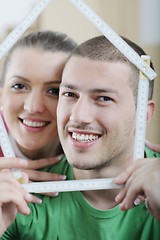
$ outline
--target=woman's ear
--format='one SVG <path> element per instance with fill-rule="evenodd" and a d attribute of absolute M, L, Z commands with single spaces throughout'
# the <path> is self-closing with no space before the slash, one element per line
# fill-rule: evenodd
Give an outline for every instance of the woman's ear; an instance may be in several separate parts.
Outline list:
<path fill-rule="evenodd" d="M 147 122 L 146 123 L 148 124 L 153 116 L 155 111 L 155 102 L 153 100 L 149 100 L 148 102 L 147 111 L 147 121 L 146 119 Z"/>

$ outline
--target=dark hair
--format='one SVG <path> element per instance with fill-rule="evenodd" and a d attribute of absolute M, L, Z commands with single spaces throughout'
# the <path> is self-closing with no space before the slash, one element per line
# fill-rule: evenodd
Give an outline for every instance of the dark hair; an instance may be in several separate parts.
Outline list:
<path fill-rule="evenodd" d="M 136 102 L 138 92 L 137 89 L 138 89 L 139 75 L 139 69 L 126 58 L 105 36 L 98 36 L 84 42 L 81 44 L 76 48 L 75 48 L 70 57 L 75 56 L 87 57 L 88 58 L 92 60 L 114 62 L 118 61 L 119 62 L 123 62 L 127 63 L 130 67 L 132 71 L 130 82 L 131 87 L 133 91 L 133 94 Z M 121 38 L 140 55 L 139 56 L 143 55 L 147 55 L 146 54 L 143 49 L 133 42 L 128 39 L 124 37 Z M 150 81 L 149 82 L 149 99 L 152 99 L 153 94 L 154 80 Z M 152 61 L 150 65 L 153 70 L 154 68 L 152 63 Z"/>
<path fill-rule="evenodd" d="M 2 85 L 4 81 L 9 62 L 13 52 L 18 48 L 28 47 L 32 47 L 39 48 L 45 51 L 49 51 L 54 52 L 60 51 L 68 53 L 71 53 L 73 50 L 77 45 L 77 43 L 65 34 L 60 32 L 46 31 L 40 31 L 36 32 L 33 32 L 19 39 L 12 47 L 5 58 L 2 70 L 1 79 L 0 84 Z"/>

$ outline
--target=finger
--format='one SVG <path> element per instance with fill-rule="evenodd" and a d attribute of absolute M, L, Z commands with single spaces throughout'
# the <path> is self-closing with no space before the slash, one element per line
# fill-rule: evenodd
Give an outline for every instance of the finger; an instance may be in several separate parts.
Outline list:
<path fill-rule="evenodd" d="M 151 166 L 152 164 L 153 166 L 153 161 L 156 159 L 152 159 L 150 158 L 148 159 L 140 159 L 137 161 L 136 161 L 123 172 L 116 177 L 114 178 L 114 182 L 117 184 L 124 184 L 127 180 L 128 182 L 128 180 L 132 174 L 138 170 L 138 172 L 141 168 L 141 167 L 145 168 L 145 167 L 147 168 Z"/>
<path fill-rule="evenodd" d="M 139 195 L 141 195 L 145 197 L 145 195 L 143 191 L 143 187 L 141 183 L 140 184 L 140 180 L 138 177 L 137 179 L 133 181 L 127 189 L 125 193 L 125 195 L 122 202 L 121 201 L 120 207 L 122 210 L 126 210 L 132 208 L 136 203 L 136 205 L 140 204 L 140 203 L 143 199 L 139 198 Z"/>
<path fill-rule="evenodd" d="M 28 160 L 28 169 L 40 169 L 45 167 L 48 166 L 58 163 L 61 159 L 62 155 L 59 156 L 50 158 L 49 158 L 37 160 Z"/>
<path fill-rule="evenodd" d="M 58 181 L 65 180 L 66 178 L 66 176 L 64 175 L 52 173 L 47 172 L 43 172 L 34 170 L 25 170 L 25 173 L 28 175 L 29 179 L 29 180 L 34 181 L 56 181 L 54 180 Z"/>
<path fill-rule="evenodd" d="M 152 150 L 160 153 L 160 144 L 155 144 L 147 140 L 145 140 L 145 144 L 148 148 L 152 149 Z"/>
<path fill-rule="evenodd" d="M 17 158 L 11 158 L 1 157 L 0 160 L 0 169 L 2 169 L 9 168 L 7 169 L 16 168 L 26 168 L 28 164 L 28 162 L 26 160 Z"/>
<path fill-rule="evenodd" d="M 140 204 L 145 201 L 145 196 L 140 195 L 139 194 L 135 200 L 134 199 L 134 204 L 135 206 Z"/>
<path fill-rule="evenodd" d="M 23 192 L 16 186 L 7 182 L 3 183 L 3 187 L 1 187 L 1 194 L 0 199 L 1 205 L 9 203 L 13 203 L 16 207 L 18 212 L 22 213 L 23 214 L 28 215 L 30 213 L 30 209 L 28 207 L 23 195 Z"/>
<path fill-rule="evenodd" d="M 114 182 L 117 184 L 123 184 L 128 180 L 131 175 L 135 170 L 137 167 L 135 164 L 133 164 L 130 166 L 124 171 L 116 177 L 114 178 Z"/>
<path fill-rule="evenodd" d="M 146 197 L 145 203 L 147 208 L 152 215 L 158 220 L 160 220 L 160 208 L 158 207 L 157 209 L 156 205 L 153 204 L 149 202 L 147 198 Z"/>
<path fill-rule="evenodd" d="M 136 203 L 140 202 L 141 201 L 138 197 L 137 195 L 136 197 L 137 191 L 136 193 L 135 188 L 136 186 L 138 192 L 138 187 L 140 184 L 139 176 L 141 176 L 140 172 L 142 171 L 139 169 L 134 172 L 134 170 L 131 175 L 130 175 L 125 183 L 125 184 L 119 193 L 116 197 L 115 200 L 117 203 L 121 203 L 126 198 L 127 200 L 120 205 L 122 206 L 123 208 L 125 203 L 126 205 L 126 201 L 130 201 L 134 198 L 133 203 L 132 201 L 133 205 L 135 200 L 137 197 Z M 130 197 L 128 200 L 127 198 L 130 193 Z M 134 184 L 137 183 L 137 185 Z M 138 193 L 141 194 L 141 192 Z M 140 188 L 139 186 L 139 188 L 142 189 Z"/>
<path fill-rule="evenodd" d="M 40 193 L 43 195 L 51 197 L 56 197 L 60 194 L 57 192 L 51 192 L 49 193 Z"/>
<path fill-rule="evenodd" d="M 30 194 L 26 192 L 24 195 L 25 198 L 27 202 L 31 202 L 37 204 L 38 204 L 42 203 L 42 199 L 41 199 L 38 197 Z"/>

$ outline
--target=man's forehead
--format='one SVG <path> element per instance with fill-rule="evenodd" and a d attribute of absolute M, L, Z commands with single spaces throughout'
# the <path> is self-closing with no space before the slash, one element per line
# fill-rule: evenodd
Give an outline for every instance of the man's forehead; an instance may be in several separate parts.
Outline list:
<path fill-rule="evenodd" d="M 68 79 L 73 79 L 75 78 L 73 77 L 86 79 L 91 77 L 94 79 L 98 78 L 97 79 L 98 82 L 102 78 L 110 78 L 119 81 L 123 80 L 123 78 L 128 78 L 131 72 L 131 69 L 129 65 L 125 62 L 113 61 L 115 62 L 107 61 L 100 61 L 92 60 L 88 58 L 84 57 L 74 56 L 69 59 L 69 60 L 66 65 L 63 72 L 62 81 Z"/>

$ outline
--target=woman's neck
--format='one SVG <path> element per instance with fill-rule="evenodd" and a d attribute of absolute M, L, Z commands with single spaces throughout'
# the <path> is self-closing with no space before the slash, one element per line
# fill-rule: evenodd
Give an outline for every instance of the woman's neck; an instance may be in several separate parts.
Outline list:
<path fill-rule="evenodd" d="M 59 142 L 60 141 L 58 141 L 53 143 L 49 145 L 48 145 L 43 148 L 34 150 L 30 150 L 26 149 L 21 146 L 18 145 L 19 150 L 21 151 L 24 156 L 26 156 L 26 158 L 34 160 L 37 159 L 41 159 L 45 158 L 54 157 L 59 155 L 63 153 L 61 146 Z"/>

